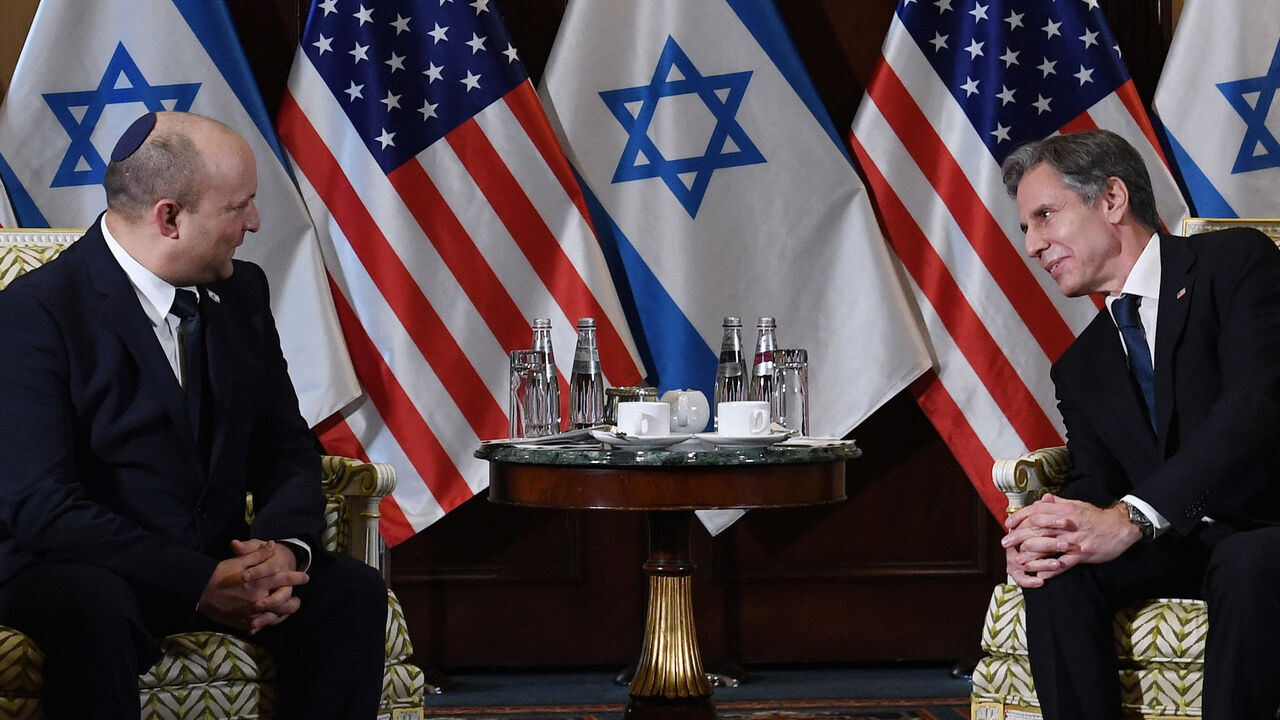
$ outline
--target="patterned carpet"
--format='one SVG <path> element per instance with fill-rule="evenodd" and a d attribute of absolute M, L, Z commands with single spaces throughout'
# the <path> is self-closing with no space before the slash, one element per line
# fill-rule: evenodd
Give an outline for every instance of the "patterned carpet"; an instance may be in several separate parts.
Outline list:
<path fill-rule="evenodd" d="M 716 703 L 717 715 L 723 720 L 969 720 L 969 698 L 930 698 L 925 700 L 895 699 L 858 700 L 854 699 L 794 700 L 728 701 Z M 486 707 L 426 707 L 426 717 L 438 720 L 619 720 L 622 716 L 623 704 L 598 704 L 594 705 L 567 705 Z"/>

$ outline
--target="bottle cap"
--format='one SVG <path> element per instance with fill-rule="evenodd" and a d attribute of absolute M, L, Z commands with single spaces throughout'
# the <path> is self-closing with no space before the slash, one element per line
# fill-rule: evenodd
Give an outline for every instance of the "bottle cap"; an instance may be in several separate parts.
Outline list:
<path fill-rule="evenodd" d="M 757 327 L 776 327 L 776 318 L 768 316 L 764 316 L 759 318 L 757 322 Z"/>
<path fill-rule="evenodd" d="M 584 318 L 580 318 L 577 323 L 577 327 L 580 329 L 587 328 L 594 328 L 596 324 L 595 319 L 590 317 L 586 317 Z"/>
<path fill-rule="evenodd" d="M 546 318 L 534 318 L 532 326 L 534 328 L 551 328 L 551 320 Z"/>
<path fill-rule="evenodd" d="M 733 316 L 724 316 L 723 323 L 722 323 L 724 327 L 741 327 L 741 322 L 739 317 Z"/>

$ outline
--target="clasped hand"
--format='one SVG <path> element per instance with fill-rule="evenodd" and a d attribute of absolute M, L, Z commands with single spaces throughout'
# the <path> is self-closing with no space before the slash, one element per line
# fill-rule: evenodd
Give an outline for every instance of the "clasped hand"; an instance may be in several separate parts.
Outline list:
<path fill-rule="evenodd" d="M 232 540 L 232 549 L 235 555 L 218 563 L 200 599 L 199 611 L 216 622 L 253 634 L 266 627 L 280 623 L 300 607 L 300 599 L 293 594 L 293 588 L 308 582 L 308 575 L 296 569 L 296 556 L 283 542 L 255 540 L 244 541 Z"/>
<path fill-rule="evenodd" d="M 1081 563 L 1102 563 L 1116 558 L 1141 538 L 1141 532 L 1128 518 L 1127 510 L 1121 505 L 1103 509 L 1089 503 L 1061 498 L 1046 493 L 1040 500 L 1010 516 L 1006 522 L 1008 533 L 1002 540 L 1006 555 L 1007 571 L 1017 585 L 1026 588 L 1040 588 L 1046 581 Z"/>

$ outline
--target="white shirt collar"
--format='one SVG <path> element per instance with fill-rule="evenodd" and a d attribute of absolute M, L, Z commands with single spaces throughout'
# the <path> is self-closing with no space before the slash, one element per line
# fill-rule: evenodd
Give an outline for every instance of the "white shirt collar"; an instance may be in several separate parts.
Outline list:
<path fill-rule="evenodd" d="M 1154 233 L 1131 270 L 1122 289 L 1122 294 L 1134 294 L 1146 298 L 1159 299 L 1161 268 L 1160 237 Z"/>
<path fill-rule="evenodd" d="M 111 234 L 104 215 L 100 222 L 100 227 L 108 248 L 128 277 L 152 326 L 157 326 L 164 322 L 175 297 L 176 288 L 150 271 L 129 254 Z"/>
<path fill-rule="evenodd" d="M 1137 295 L 1148 301 L 1141 307 L 1154 307 L 1159 298 L 1161 267 L 1160 239 L 1158 233 L 1154 233 L 1131 269 L 1120 293 Z M 1108 295 L 1104 300 L 1108 309 L 1120 295 Z"/>

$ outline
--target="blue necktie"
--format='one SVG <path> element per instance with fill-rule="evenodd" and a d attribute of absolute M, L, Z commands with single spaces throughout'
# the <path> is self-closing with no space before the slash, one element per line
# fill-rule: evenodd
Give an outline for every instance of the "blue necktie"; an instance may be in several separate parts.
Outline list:
<path fill-rule="evenodd" d="M 1125 294 L 1112 303 L 1111 309 L 1127 350 L 1130 369 L 1140 388 L 1147 408 L 1152 429 L 1156 427 L 1154 411 L 1154 376 L 1152 358 L 1146 341 L 1145 334 L 1138 312 L 1138 307 L 1141 299 L 1138 295 Z"/>
<path fill-rule="evenodd" d="M 172 306 L 169 312 L 179 318 L 178 337 L 180 348 L 180 360 L 188 413 L 192 428 L 198 438 L 200 437 L 201 425 L 204 376 L 204 345 L 203 324 L 199 311 L 199 305 L 196 293 L 190 290 L 178 289 Z"/>

